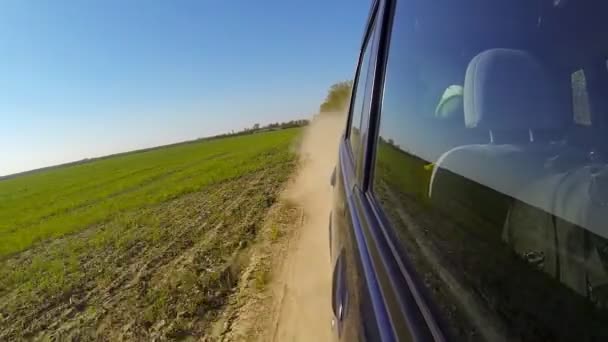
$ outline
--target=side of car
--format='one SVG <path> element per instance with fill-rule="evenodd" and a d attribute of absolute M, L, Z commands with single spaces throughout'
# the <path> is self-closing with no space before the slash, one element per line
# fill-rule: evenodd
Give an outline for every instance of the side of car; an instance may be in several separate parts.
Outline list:
<path fill-rule="evenodd" d="M 332 294 L 333 328 L 339 340 L 348 341 L 364 340 L 369 341 L 407 340 L 412 334 L 418 337 L 431 337 L 433 332 L 440 338 L 441 334 L 430 316 L 425 318 L 423 311 L 427 309 L 414 287 L 411 292 L 403 290 L 409 288 L 408 279 L 403 276 L 403 268 L 393 256 L 391 243 L 382 229 L 381 217 L 372 197 L 367 191 L 364 184 L 368 183 L 373 153 L 373 143 L 376 118 L 372 114 L 378 108 L 381 95 L 386 55 L 393 5 L 386 1 L 374 1 L 369 16 L 356 73 L 346 129 L 339 150 L 339 160 L 331 180 L 334 190 L 334 205 L 329 224 L 333 274 Z M 423 306 L 419 309 L 411 304 L 417 302 Z"/>
<path fill-rule="evenodd" d="M 329 227 L 333 274 L 332 292 L 333 328 L 339 341 L 466 340 L 472 341 L 543 340 L 603 340 L 608 338 L 608 215 L 608 142 L 605 138 L 608 125 L 608 44 L 602 43 L 608 32 L 608 24 L 602 16 L 608 8 L 602 1 L 576 2 L 547 0 L 477 1 L 376 0 L 372 4 L 360 53 L 345 132 L 339 148 L 339 161 L 332 177 L 334 201 Z"/>

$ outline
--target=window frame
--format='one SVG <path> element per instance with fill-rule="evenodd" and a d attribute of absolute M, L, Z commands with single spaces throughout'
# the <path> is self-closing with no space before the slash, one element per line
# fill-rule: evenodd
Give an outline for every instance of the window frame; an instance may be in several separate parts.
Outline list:
<path fill-rule="evenodd" d="M 392 1 L 386 1 L 385 5 L 384 18 L 380 18 L 385 23 L 378 32 L 378 43 L 374 71 L 374 78 L 373 85 L 370 96 L 371 101 L 368 119 L 365 146 L 365 158 L 363 159 L 361 189 L 364 194 L 373 194 L 373 187 L 374 167 L 376 155 L 376 149 L 379 131 L 380 119 L 384 97 L 384 90 L 390 44 L 392 36 L 394 16 L 397 0 Z"/>
<path fill-rule="evenodd" d="M 374 108 L 371 106 L 379 101 L 375 96 L 378 92 L 375 88 L 380 84 L 378 80 L 379 76 L 383 76 L 383 71 L 382 67 L 379 63 L 381 56 L 380 42 L 382 39 L 383 28 L 382 23 L 382 18 L 375 19 L 380 22 L 376 28 L 372 33 L 374 35 L 370 38 L 372 41 L 372 50 L 373 54 L 370 59 L 364 91 L 365 97 L 362 104 L 362 110 L 360 128 L 361 143 L 359 160 L 357 160 L 355 167 L 355 171 L 361 181 L 362 190 L 364 187 L 366 176 L 366 167 L 370 154 L 370 142 L 370 133 L 374 133 L 371 125 Z"/>
<path fill-rule="evenodd" d="M 374 66 L 373 74 L 376 75 L 376 51 L 378 47 L 376 43 L 379 37 L 380 29 L 377 30 L 379 1 L 376 1 L 373 5 L 366 27 L 366 31 L 364 36 L 359 54 L 355 77 L 351 94 L 344 138 L 354 171 L 358 179 L 360 174 L 359 171 L 364 160 L 367 142 L 370 139 L 363 139 L 363 127 L 368 125 L 364 122 L 364 118 L 369 121 L 371 110 L 365 111 L 366 105 L 366 101 L 373 103 L 373 93 L 369 92 L 371 85 L 368 84 L 370 73 L 370 67 Z M 358 86 L 362 76 L 366 77 L 363 92 L 363 99 L 359 127 L 361 131 L 361 140 L 359 149 L 355 156 L 350 139 L 352 125 L 352 121 L 354 116 L 355 104 Z M 370 56 L 365 75 L 360 74 L 363 66 L 365 54 L 369 48 Z"/>
<path fill-rule="evenodd" d="M 394 263 L 396 269 L 401 276 L 401 280 L 406 284 L 407 290 L 402 288 L 398 296 L 411 296 L 413 303 L 417 307 L 428 330 L 433 339 L 439 341 L 445 341 L 448 337 L 444 334 L 447 330 L 445 323 L 437 310 L 436 305 L 419 278 L 417 271 L 412 264 L 406 250 L 396 242 L 398 238 L 373 190 L 373 179 L 375 172 L 376 153 L 379 136 L 379 132 L 387 68 L 396 10 L 398 0 L 386 0 L 384 18 L 378 19 L 384 22 L 380 30 L 376 64 L 374 78 L 374 86 L 370 97 L 372 100 L 369 113 L 368 130 L 365 145 L 365 154 L 361 190 L 362 198 L 369 205 L 371 217 L 369 219 L 375 221 L 375 230 L 387 248 L 383 253 L 390 263 Z"/>

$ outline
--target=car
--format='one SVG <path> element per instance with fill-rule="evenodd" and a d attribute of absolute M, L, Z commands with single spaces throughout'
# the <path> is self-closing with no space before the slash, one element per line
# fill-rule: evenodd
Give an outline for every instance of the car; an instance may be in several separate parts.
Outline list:
<path fill-rule="evenodd" d="M 331 178 L 334 199 L 329 225 L 332 276 L 331 301 L 333 334 L 340 341 L 608 341 L 608 40 L 608 5 L 605 1 L 519 0 L 379 0 L 372 3 L 357 65 L 346 125 L 340 144 L 338 161 Z"/>

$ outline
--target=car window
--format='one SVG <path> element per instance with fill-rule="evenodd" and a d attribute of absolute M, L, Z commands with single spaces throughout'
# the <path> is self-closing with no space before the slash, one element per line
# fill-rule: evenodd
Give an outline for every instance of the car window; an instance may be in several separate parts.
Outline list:
<path fill-rule="evenodd" d="M 371 27 L 369 33 L 363 48 L 363 55 L 361 59 L 356 78 L 354 96 L 352 103 L 349 135 L 349 139 L 353 156 L 357 162 L 362 143 L 361 135 L 362 119 L 364 111 L 364 103 L 368 102 L 366 99 L 366 95 L 367 83 L 370 75 L 370 64 L 373 47 L 373 43 L 375 20 Z"/>
<path fill-rule="evenodd" d="M 603 158 L 608 147 L 595 142 L 581 126 L 593 126 L 594 133 L 607 134 L 590 119 L 607 115 L 590 106 L 584 77 L 608 80 L 606 71 L 583 75 L 577 72 L 587 63 L 604 63 L 606 25 L 598 14 L 606 9 L 598 2 L 565 2 L 495 1 L 419 1 L 398 1 L 394 14 L 378 133 L 371 190 L 400 255 L 413 269 L 437 317 L 441 316 L 445 331 L 457 340 L 604 340 L 608 334 L 608 159 Z M 590 26 L 577 25 L 584 19 Z"/>

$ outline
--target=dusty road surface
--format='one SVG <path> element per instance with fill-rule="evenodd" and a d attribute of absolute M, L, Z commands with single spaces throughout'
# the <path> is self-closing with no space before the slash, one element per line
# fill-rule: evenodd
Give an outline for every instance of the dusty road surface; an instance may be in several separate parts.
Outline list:
<path fill-rule="evenodd" d="M 305 130 L 299 147 L 300 167 L 283 192 L 279 201 L 270 209 L 256 241 L 248 254 L 245 268 L 238 283 L 238 288 L 229 299 L 227 307 L 219 317 L 204 341 L 260 341 L 267 342 L 316 341 L 323 342 L 332 340 L 330 299 L 331 279 L 328 233 L 328 220 L 331 206 L 332 192 L 329 182 L 337 158 L 339 137 L 344 126 L 344 117 L 340 114 L 324 114 L 316 117 Z"/>
<path fill-rule="evenodd" d="M 318 115 L 307 129 L 302 142 L 301 151 L 302 165 L 294 181 L 287 190 L 285 197 L 303 208 L 304 217 L 303 224 L 294 234 L 290 241 L 286 256 L 271 287 L 275 304 L 275 319 L 271 341 L 329 341 L 331 337 L 331 305 L 330 301 L 331 275 L 328 234 L 328 219 L 330 211 L 332 195 L 329 183 L 331 173 L 337 160 L 338 142 L 344 123 L 343 115 Z"/>

